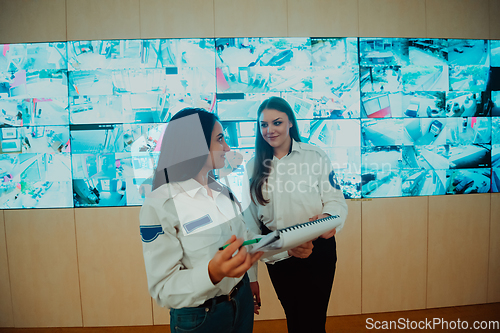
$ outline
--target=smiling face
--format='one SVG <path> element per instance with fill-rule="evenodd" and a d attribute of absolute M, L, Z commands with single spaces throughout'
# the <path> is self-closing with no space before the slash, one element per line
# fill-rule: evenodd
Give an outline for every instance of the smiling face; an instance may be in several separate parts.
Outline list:
<path fill-rule="evenodd" d="M 291 139 L 289 133 L 291 127 L 293 126 L 286 113 L 273 109 L 264 109 L 259 118 L 259 122 L 260 132 L 265 141 L 273 148 L 275 152 L 278 150 L 288 151 L 291 143 Z"/>
<path fill-rule="evenodd" d="M 231 151 L 225 140 L 223 131 L 222 126 L 220 122 L 216 121 L 213 128 L 212 132 L 210 148 L 210 158 L 207 159 L 206 166 L 209 169 L 219 169 L 224 167 L 226 158 L 225 157 L 226 152 Z"/>

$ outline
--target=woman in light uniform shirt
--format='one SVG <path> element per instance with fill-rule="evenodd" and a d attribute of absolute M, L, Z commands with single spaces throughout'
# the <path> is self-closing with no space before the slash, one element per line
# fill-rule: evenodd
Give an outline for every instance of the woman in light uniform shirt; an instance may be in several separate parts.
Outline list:
<path fill-rule="evenodd" d="M 254 304 L 247 271 L 261 256 L 262 252 L 251 255 L 241 245 L 244 239 L 251 238 L 241 217 L 239 204 L 228 189 L 213 178 L 211 171 L 225 166 L 225 154 L 230 150 L 224 139 L 221 125 L 216 116 L 202 109 L 185 109 L 177 113 L 168 124 L 162 140 L 161 151 L 153 182 L 153 190 L 146 198 L 140 212 L 141 232 L 149 292 L 159 305 L 170 308 L 171 332 L 252 332 Z M 252 275 L 252 289 L 258 289 L 255 271 Z M 228 247 L 223 250 L 218 249 L 229 242 Z"/>
<path fill-rule="evenodd" d="M 294 113 L 289 105 L 283 98 L 271 97 L 263 102 L 258 110 L 256 142 L 255 156 L 247 165 L 247 176 L 250 180 L 243 189 L 243 203 L 249 207 L 245 214 L 245 220 L 248 226 L 257 224 L 263 234 L 282 228 L 314 220 L 332 215 L 338 215 L 342 222 L 341 226 L 326 233 L 317 239 L 296 248 L 265 259 L 272 283 L 285 311 L 289 332 L 325 332 L 326 313 L 335 271 L 336 253 L 335 233 L 341 229 L 347 215 L 347 206 L 341 189 L 337 181 L 330 161 L 325 153 L 317 147 L 301 142 Z"/>

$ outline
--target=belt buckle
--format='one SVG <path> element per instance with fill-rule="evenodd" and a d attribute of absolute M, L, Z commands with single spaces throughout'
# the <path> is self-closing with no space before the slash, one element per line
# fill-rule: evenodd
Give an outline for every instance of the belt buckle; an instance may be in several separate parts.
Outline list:
<path fill-rule="evenodd" d="M 231 301 L 233 299 L 233 295 L 236 294 L 239 288 L 237 286 L 233 287 L 233 288 L 227 296 L 228 296 L 228 301 Z"/>

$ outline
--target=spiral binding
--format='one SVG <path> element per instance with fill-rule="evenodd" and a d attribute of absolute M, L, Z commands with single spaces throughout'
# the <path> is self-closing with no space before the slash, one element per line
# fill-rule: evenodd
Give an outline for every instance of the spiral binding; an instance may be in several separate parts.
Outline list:
<path fill-rule="evenodd" d="M 330 220 L 335 219 L 339 217 L 339 215 L 333 215 L 320 219 L 316 219 L 318 220 L 303 223 L 292 226 L 287 227 L 285 228 L 279 229 L 279 232 L 286 232 L 294 230 L 298 230 L 305 227 L 309 227 L 308 226 L 320 223 Z"/>

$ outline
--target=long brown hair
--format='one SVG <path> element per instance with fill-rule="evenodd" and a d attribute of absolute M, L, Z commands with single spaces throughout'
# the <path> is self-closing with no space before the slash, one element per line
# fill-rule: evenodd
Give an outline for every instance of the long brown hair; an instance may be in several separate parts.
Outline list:
<path fill-rule="evenodd" d="M 209 157 L 209 153 L 212 133 L 215 123 L 220 120 L 216 115 L 206 110 L 199 108 L 184 108 L 172 117 L 168 124 L 163 136 L 160 155 L 158 160 L 158 164 L 154 172 L 153 185 L 153 190 L 166 183 L 183 181 L 195 177 L 200 171 Z M 203 152 L 194 157 L 188 152 L 199 151 L 201 150 Z M 180 119 L 188 119 L 189 116 L 196 116 L 187 121 L 176 121 Z M 197 130 L 203 132 L 198 134 Z"/>
<path fill-rule="evenodd" d="M 250 192 L 252 200 L 255 204 L 255 198 L 260 205 L 266 205 L 270 201 L 264 199 L 262 192 L 262 188 L 265 182 L 266 183 L 271 170 L 271 166 L 269 162 L 272 161 L 274 151 L 273 147 L 268 144 L 262 136 L 260 129 L 259 119 L 262 113 L 265 109 L 273 109 L 285 113 L 288 117 L 292 124 L 292 126 L 289 131 L 290 137 L 297 142 L 301 141 L 294 112 L 288 102 L 282 98 L 278 97 L 271 97 L 263 101 L 258 110 L 257 117 L 257 125 L 255 149 L 255 159 L 254 168 L 250 184 Z"/>

